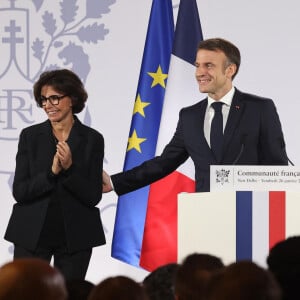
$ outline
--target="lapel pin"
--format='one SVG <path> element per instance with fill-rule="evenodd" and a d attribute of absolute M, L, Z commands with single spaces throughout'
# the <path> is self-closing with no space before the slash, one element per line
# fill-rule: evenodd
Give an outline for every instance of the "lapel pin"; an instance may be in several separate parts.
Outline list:
<path fill-rule="evenodd" d="M 236 109 L 240 109 L 240 106 L 236 105 L 235 107 Z"/>

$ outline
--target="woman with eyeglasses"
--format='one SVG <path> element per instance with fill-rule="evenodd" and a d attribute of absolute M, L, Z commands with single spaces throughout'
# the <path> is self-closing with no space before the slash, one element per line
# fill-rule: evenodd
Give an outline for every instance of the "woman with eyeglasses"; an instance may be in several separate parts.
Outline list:
<path fill-rule="evenodd" d="M 104 152 L 104 140 L 102 135 L 95 130 L 81 123 L 75 114 L 82 112 L 88 96 L 83 84 L 77 75 L 68 69 L 43 72 L 33 88 L 36 104 L 44 110 L 48 118 L 45 122 L 23 129 L 20 135 L 16 163 L 15 175 L 13 185 L 13 195 L 16 201 L 5 235 L 5 239 L 14 243 L 14 258 L 36 257 L 44 259 L 50 262 L 53 257 L 54 266 L 60 270 L 67 280 L 84 279 L 87 271 L 93 247 L 105 244 L 105 237 L 100 217 L 99 209 L 95 206 L 100 202 L 102 195 L 102 172 Z"/>

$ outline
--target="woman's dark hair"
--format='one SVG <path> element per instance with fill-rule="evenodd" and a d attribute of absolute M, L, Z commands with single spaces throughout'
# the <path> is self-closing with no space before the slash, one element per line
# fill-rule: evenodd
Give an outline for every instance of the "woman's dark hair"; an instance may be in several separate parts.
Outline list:
<path fill-rule="evenodd" d="M 75 114 L 81 112 L 85 106 L 85 102 L 87 101 L 88 95 L 80 78 L 73 72 L 67 69 L 56 70 L 46 71 L 41 74 L 38 80 L 34 85 L 33 90 L 36 103 L 37 102 L 38 106 L 42 107 L 41 100 L 41 91 L 44 86 L 50 86 L 58 92 L 70 97 L 72 101 L 72 112 Z"/>

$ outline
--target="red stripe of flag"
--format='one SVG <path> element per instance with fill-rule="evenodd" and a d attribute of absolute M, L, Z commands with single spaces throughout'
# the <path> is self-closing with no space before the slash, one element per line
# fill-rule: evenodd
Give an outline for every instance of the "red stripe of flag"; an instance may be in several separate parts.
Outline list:
<path fill-rule="evenodd" d="M 166 177 L 152 184 L 150 189 L 149 198 L 155 200 L 148 202 L 146 221 L 140 261 L 140 266 L 147 270 L 151 271 L 164 264 L 178 261 L 177 260 L 177 197 L 180 192 L 195 192 L 195 182 L 190 178 L 176 171 Z"/>
<path fill-rule="evenodd" d="M 285 201 L 286 195 L 284 191 L 270 191 L 269 194 L 269 247 L 270 249 L 278 242 L 284 239 L 285 239 L 285 217 L 286 213 L 285 212 L 286 208 L 285 205 Z"/>

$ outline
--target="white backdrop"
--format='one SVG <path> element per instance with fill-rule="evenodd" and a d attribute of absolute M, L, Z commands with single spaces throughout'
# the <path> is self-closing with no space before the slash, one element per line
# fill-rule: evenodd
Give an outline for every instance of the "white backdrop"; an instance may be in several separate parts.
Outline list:
<path fill-rule="evenodd" d="M 3 237 L 14 200 L 11 194 L 11 182 L 14 168 L 18 134 L 22 128 L 45 119 L 43 112 L 37 109 L 30 93 L 35 77 L 44 66 L 56 65 L 60 67 L 75 68 L 83 76 L 89 93 L 88 108 L 78 117 L 102 133 L 105 139 L 105 168 L 110 174 L 122 170 L 128 136 L 151 4 L 152 0 L 113 0 L 107 1 L 87 0 L 77 1 L 78 9 L 69 7 L 71 1 L 33 0 L 0 1 L 0 142 L 1 146 L 0 165 L 0 185 L 1 189 L 0 216 L 0 236 Z M 300 5 L 297 0 L 280 1 L 262 0 L 243 1 L 235 0 L 197 0 L 204 38 L 221 37 L 231 40 L 241 49 L 242 61 L 240 72 L 235 80 L 235 84 L 239 89 L 274 99 L 281 119 L 289 157 L 298 166 L 300 159 L 299 155 L 300 145 L 298 139 L 298 112 L 300 105 L 298 97 L 300 59 L 299 14 Z M 95 248 L 86 279 L 96 283 L 108 276 L 124 274 L 141 281 L 148 272 L 120 262 L 110 257 L 112 235 L 117 197 L 114 193 L 104 195 L 99 207 L 102 211 L 102 216 L 106 232 L 107 242 L 105 246 Z M 12 258 L 12 244 L 0 239 L 0 265 Z M 179 0 L 173 0 L 175 19 Z M 68 8 L 65 13 L 60 12 L 64 5 Z M 80 34 L 76 32 L 82 27 Z M 111 4 L 106 6 L 103 2 Z M 67 25 L 65 29 L 63 20 Z"/>

